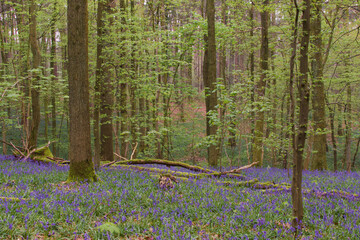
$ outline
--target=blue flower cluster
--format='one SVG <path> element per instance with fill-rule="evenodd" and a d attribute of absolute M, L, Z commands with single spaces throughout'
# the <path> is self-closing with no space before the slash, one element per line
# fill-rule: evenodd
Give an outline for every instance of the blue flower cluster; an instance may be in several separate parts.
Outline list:
<path fill-rule="evenodd" d="M 22 162 L 10 156 L 0 156 L 0 239 L 62 239 L 66 238 L 77 239 L 292 239 L 293 230 L 290 224 L 292 217 L 291 197 L 288 188 L 280 189 L 260 189 L 221 183 L 218 178 L 180 180 L 173 189 L 164 190 L 159 187 L 158 179 L 149 172 L 140 172 L 126 168 L 118 167 L 110 169 L 104 169 L 98 172 L 103 182 L 90 184 L 86 183 L 68 184 L 63 182 L 67 177 L 69 167 L 50 164 L 40 164 L 36 162 Z M 360 177 L 359 173 L 304 171 L 304 227 L 301 231 L 302 239 L 360 239 L 360 233 Z M 291 183 L 291 172 L 273 168 L 252 168 L 244 171 L 247 179 L 257 178 L 260 182 Z M 173 170 L 181 170 L 178 168 L 153 165 L 145 167 Z M 105 232 L 101 227 L 109 222 L 115 226 Z M 182 172 L 191 172 L 182 168 Z M 239 180 L 232 179 L 234 183 Z"/>

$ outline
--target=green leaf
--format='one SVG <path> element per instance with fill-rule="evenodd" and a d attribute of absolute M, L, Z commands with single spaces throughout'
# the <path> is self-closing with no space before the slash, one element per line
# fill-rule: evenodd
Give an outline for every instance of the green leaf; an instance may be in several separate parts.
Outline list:
<path fill-rule="evenodd" d="M 120 228 L 115 224 L 111 222 L 107 222 L 103 224 L 98 227 L 97 228 L 101 231 L 107 231 L 111 233 L 112 234 L 120 234 Z"/>

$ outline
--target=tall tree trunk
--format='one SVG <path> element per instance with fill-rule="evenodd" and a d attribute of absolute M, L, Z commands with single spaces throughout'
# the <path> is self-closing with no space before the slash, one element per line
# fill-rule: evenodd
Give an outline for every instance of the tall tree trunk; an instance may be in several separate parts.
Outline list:
<path fill-rule="evenodd" d="M 127 105 L 128 97 L 127 84 L 125 78 L 126 80 L 126 74 L 122 74 L 122 80 L 120 84 L 120 95 L 119 99 L 120 111 L 121 124 L 120 125 L 120 146 L 121 144 L 120 155 L 126 158 L 128 146 L 127 135 L 129 135 L 124 132 L 128 132 L 128 116 Z M 126 24 L 125 13 L 125 0 L 120 0 L 119 3 L 120 10 L 122 15 L 121 20 L 120 20 L 123 26 L 127 25 Z M 122 59 L 125 59 L 126 52 L 125 48 L 121 48 L 120 50 L 120 54 Z M 125 67 L 125 63 L 122 63 L 120 67 L 122 69 L 126 68 Z M 122 33 L 126 32 L 125 31 L 125 27 L 121 29 Z M 124 42 L 126 41 L 125 37 L 124 37 L 120 40 Z"/>
<path fill-rule="evenodd" d="M 107 28 L 110 28 L 113 22 L 112 17 L 108 17 L 114 12 L 115 4 L 113 0 L 98 1 L 98 12 L 97 21 L 98 33 L 97 58 L 97 79 L 100 83 L 100 161 L 113 161 L 114 157 L 113 150 L 113 126 L 112 122 L 113 106 L 113 100 L 114 96 L 112 88 L 112 78 L 109 61 L 110 56 L 106 56 L 104 52 L 106 46 L 112 46 L 107 39 L 109 31 Z M 95 162 L 95 168 L 99 168 L 99 162 Z"/>
<path fill-rule="evenodd" d="M 314 5 L 313 13 L 315 15 L 312 20 L 313 42 L 315 52 L 311 62 L 313 85 L 312 83 L 313 91 L 312 98 L 314 130 L 313 153 L 311 165 L 311 169 L 316 170 L 327 170 L 326 153 L 326 139 L 325 98 L 325 89 L 323 79 L 323 61 L 322 57 L 323 53 L 322 47 L 321 24 L 321 11 L 322 7 L 321 0 L 315 0 Z"/>
<path fill-rule="evenodd" d="M 57 15 L 57 0 L 54 3 L 53 13 L 51 23 L 51 45 L 50 66 L 52 75 L 52 79 L 51 92 L 52 92 L 51 99 L 51 104 L 52 106 L 51 111 L 52 119 L 51 117 L 52 123 L 52 132 L 51 130 L 52 135 L 52 139 L 55 140 L 57 139 L 56 132 L 56 123 L 57 118 L 56 107 L 56 97 L 57 87 L 56 89 L 58 73 L 56 55 L 56 47 L 55 26 Z M 52 152 L 55 157 L 57 154 L 57 145 L 55 141 L 52 145 Z"/>
<path fill-rule="evenodd" d="M 36 147 L 37 143 L 38 133 L 40 121 L 40 95 L 38 87 L 39 82 L 39 78 L 38 74 L 35 70 L 32 74 L 33 79 L 31 89 L 31 106 L 32 114 L 31 118 L 30 127 L 29 126 L 30 132 L 28 138 L 27 148 L 31 149 Z M 31 50 L 33 56 L 32 69 L 38 69 L 41 63 L 41 59 L 40 50 L 38 44 L 36 30 L 37 25 L 36 16 L 36 5 L 35 0 L 31 0 L 29 8 L 30 24 L 29 30 L 30 30 L 29 38 Z"/>
<path fill-rule="evenodd" d="M 254 138 L 252 150 L 252 162 L 258 162 L 258 166 L 262 166 L 263 162 L 263 148 L 264 128 L 264 124 L 265 112 L 266 111 L 262 110 L 265 103 L 265 93 L 267 77 L 268 65 L 269 52 L 268 41 L 268 28 L 269 14 L 267 8 L 269 4 L 269 0 L 263 0 L 263 8 L 260 14 L 261 16 L 261 37 L 260 60 L 260 77 L 259 81 L 256 86 L 256 91 L 258 98 L 259 105 L 257 106 L 258 110 L 256 114 L 255 121 L 254 134 Z"/>
<path fill-rule="evenodd" d="M 303 209 L 302 186 L 303 155 L 304 148 L 305 146 L 306 134 L 308 123 L 309 103 L 310 91 L 309 93 L 308 72 L 308 52 L 309 42 L 310 20 L 310 10 L 311 6 L 310 4 L 311 0 L 305 0 L 304 2 L 302 20 L 302 35 L 300 53 L 300 73 L 298 86 L 299 86 L 299 123 L 299 127 L 297 131 L 296 144 L 294 151 L 294 155 L 293 174 L 291 191 L 292 195 L 293 213 L 293 219 L 292 223 L 293 227 L 297 229 L 301 225 L 303 218 Z"/>
<path fill-rule="evenodd" d="M 68 34 L 68 56 L 69 102 L 70 126 L 70 146 L 69 150 L 70 166 L 68 182 L 78 181 L 97 181 L 97 177 L 95 173 L 92 159 L 91 146 L 90 121 L 88 65 L 88 13 L 87 0 L 68 0 L 67 4 Z"/>
<path fill-rule="evenodd" d="M 208 148 L 208 162 L 210 166 L 217 166 L 220 155 L 219 142 L 216 136 L 217 132 L 217 126 L 211 123 L 211 116 L 211 112 L 217 112 L 216 106 L 217 104 L 216 81 L 216 53 L 215 30 L 215 7 L 214 0 L 208 0 L 206 6 L 207 21 L 208 23 L 207 36 L 205 36 L 205 50 L 203 71 L 203 75 L 205 90 L 206 114 L 206 132 L 208 137 L 214 138 L 212 144 Z M 214 116 L 217 117 L 217 114 Z"/>
<path fill-rule="evenodd" d="M 295 105 L 296 105 L 294 89 L 294 80 L 295 76 L 294 72 L 295 68 L 295 64 L 297 48 L 298 28 L 299 8 L 297 2 L 297 0 L 294 0 L 295 10 L 295 15 L 293 29 L 293 38 L 291 44 L 292 53 L 290 59 L 290 66 L 289 89 L 289 105 L 290 103 L 289 110 L 289 117 L 290 133 L 286 134 L 289 139 L 289 147 L 288 152 L 292 151 L 294 157 L 295 148 L 296 144 L 295 129 Z M 284 166 L 286 169 L 288 165 L 287 158 L 290 154 L 291 153 L 286 153 L 286 157 L 284 161 Z"/>

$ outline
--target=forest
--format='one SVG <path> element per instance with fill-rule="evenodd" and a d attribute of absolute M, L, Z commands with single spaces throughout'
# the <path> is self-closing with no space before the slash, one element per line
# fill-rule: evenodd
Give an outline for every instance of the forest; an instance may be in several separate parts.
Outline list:
<path fill-rule="evenodd" d="M 0 0 L 0 190 L 0 239 L 356 239 L 360 238 L 360 144 L 358 91 L 360 71 L 360 6 L 357 0 L 103 0 Z"/>

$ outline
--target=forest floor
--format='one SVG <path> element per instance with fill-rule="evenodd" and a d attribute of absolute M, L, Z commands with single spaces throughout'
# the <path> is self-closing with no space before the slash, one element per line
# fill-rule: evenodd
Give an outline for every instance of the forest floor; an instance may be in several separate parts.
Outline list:
<path fill-rule="evenodd" d="M 187 239 L 293 239 L 292 234 L 294 229 L 290 226 L 292 213 L 290 189 L 291 175 L 285 170 L 273 168 L 251 168 L 243 171 L 244 180 L 226 178 L 178 179 L 173 188 L 164 188 L 159 186 L 159 177 L 148 171 L 133 170 L 121 166 L 101 169 L 98 173 L 103 181 L 98 183 L 65 184 L 69 166 L 58 166 L 54 164 L 41 164 L 34 162 L 22 162 L 10 156 L 0 156 L 0 239 Z M 360 173 L 304 171 L 303 187 L 305 216 L 303 221 L 304 227 L 301 231 L 301 239 L 360 239 Z M 159 165 L 146 165 L 142 167 L 185 172 L 190 171 L 177 167 L 167 167 Z M 239 184 L 249 182 L 257 178 L 256 184 Z"/>

